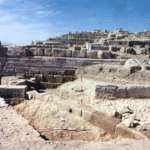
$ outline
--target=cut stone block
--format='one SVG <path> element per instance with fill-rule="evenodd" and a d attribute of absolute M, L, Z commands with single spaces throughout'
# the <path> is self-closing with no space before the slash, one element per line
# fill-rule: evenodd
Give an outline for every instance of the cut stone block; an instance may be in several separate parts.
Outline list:
<path fill-rule="evenodd" d="M 44 55 L 47 56 L 51 56 L 52 49 L 50 48 L 45 48 Z"/>
<path fill-rule="evenodd" d="M 79 59 L 80 58 L 87 58 L 87 52 L 85 51 L 80 51 Z"/>
<path fill-rule="evenodd" d="M 93 58 L 97 59 L 97 57 L 98 51 L 94 50 L 92 51 L 87 51 L 87 58 Z"/>
<path fill-rule="evenodd" d="M 31 56 L 37 56 L 38 54 L 37 50 L 38 52 L 37 48 L 30 48 L 29 51 L 30 49 Z"/>
<path fill-rule="evenodd" d="M 72 57 L 72 50 L 66 49 L 65 57 Z"/>
<path fill-rule="evenodd" d="M 67 82 L 72 81 L 75 79 L 75 76 L 63 76 L 63 83 Z"/>
<path fill-rule="evenodd" d="M 127 97 L 131 97 L 140 98 L 144 98 L 145 88 L 144 86 L 136 85 L 130 85 L 132 86 L 127 86 Z"/>
<path fill-rule="evenodd" d="M 144 95 L 145 98 L 150 98 L 150 86 L 145 86 L 145 90 Z"/>
<path fill-rule="evenodd" d="M 45 82 L 56 83 L 62 83 L 63 81 L 63 76 L 59 75 L 43 75 L 43 79 Z"/>
<path fill-rule="evenodd" d="M 127 87 L 125 86 L 119 86 L 115 94 L 115 97 L 120 98 L 126 98 L 127 96 Z"/>
<path fill-rule="evenodd" d="M 72 51 L 72 57 L 77 58 L 79 58 L 80 54 L 80 51 Z"/>
<path fill-rule="evenodd" d="M 52 50 L 52 56 L 55 57 L 65 57 L 65 52 L 66 54 L 65 49 L 62 49 L 54 48 Z"/>
<path fill-rule="evenodd" d="M 44 56 L 44 53 L 45 49 L 43 48 L 38 48 L 38 56 Z"/>
<path fill-rule="evenodd" d="M 118 86 L 114 85 L 96 85 L 95 94 L 95 98 L 103 98 L 114 99 L 115 97 L 115 96 Z"/>

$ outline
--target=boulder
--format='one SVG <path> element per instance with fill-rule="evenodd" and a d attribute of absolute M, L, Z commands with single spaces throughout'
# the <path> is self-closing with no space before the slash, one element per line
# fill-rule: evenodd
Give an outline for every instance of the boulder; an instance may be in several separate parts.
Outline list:
<path fill-rule="evenodd" d="M 125 62 L 124 67 L 126 69 L 130 69 L 131 71 L 132 74 L 135 70 L 141 70 L 141 67 L 138 62 L 134 59 L 129 59 Z"/>

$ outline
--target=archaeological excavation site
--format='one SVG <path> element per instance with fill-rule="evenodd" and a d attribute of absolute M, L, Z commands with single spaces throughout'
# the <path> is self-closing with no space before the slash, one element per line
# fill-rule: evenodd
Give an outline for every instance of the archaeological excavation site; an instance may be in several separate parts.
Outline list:
<path fill-rule="evenodd" d="M 16 150 L 15 143 L 23 144 L 18 146 L 18 150 L 27 141 L 39 149 L 43 149 L 38 146 L 46 145 L 50 149 L 52 145 L 54 149 L 68 149 L 63 147 L 65 144 L 69 146 L 70 142 L 77 142 L 74 149 L 78 147 L 82 143 L 88 149 L 97 149 L 88 144 L 92 142 L 95 145 L 108 148 L 108 144 L 112 141 L 120 143 L 124 140 L 135 143 L 138 148 L 143 145 L 147 145 L 140 142 L 143 141 L 149 141 L 150 137 L 150 30 L 145 30 L 142 32 L 131 33 L 121 28 L 116 28 L 113 33 L 106 30 L 95 30 L 91 32 L 70 32 L 54 39 L 50 38 L 44 41 L 32 41 L 31 45 L 13 46 L 0 46 L 0 128 L 0 145 L 7 149 L 7 146 L 13 146 L 10 148 Z M 114 144 L 110 145 L 112 149 L 116 148 Z M 127 144 L 123 147 L 127 150 Z M 117 145 L 120 150 L 120 145 Z"/>

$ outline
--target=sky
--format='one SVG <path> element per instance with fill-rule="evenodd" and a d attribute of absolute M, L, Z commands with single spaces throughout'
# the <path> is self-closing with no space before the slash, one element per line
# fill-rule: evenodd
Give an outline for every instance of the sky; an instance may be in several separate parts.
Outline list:
<path fill-rule="evenodd" d="M 150 5 L 150 1 L 146 0 L 0 0 L 0 41 L 20 45 L 31 44 L 32 40 L 45 40 L 50 37 L 54 37 L 59 36 L 62 34 L 67 34 L 68 32 L 85 31 L 90 31 L 102 29 L 103 30 L 113 31 L 117 28 L 122 28 L 132 33 L 136 32 L 140 32 L 146 30 L 150 30 L 150 11 L 149 7 Z"/>

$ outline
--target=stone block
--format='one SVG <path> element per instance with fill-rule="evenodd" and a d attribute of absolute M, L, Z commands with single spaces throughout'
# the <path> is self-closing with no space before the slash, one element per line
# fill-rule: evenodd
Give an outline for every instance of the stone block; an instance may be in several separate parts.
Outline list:
<path fill-rule="evenodd" d="M 109 50 L 113 52 L 120 51 L 120 47 L 113 46 L 109 46 Z"/>
<path fill-rule="evenodd" d="M 53 86 L 53 88 L 57 88 L 59 86 L 63 84 L 61 83 L 54 83 Z"/>
<path fill-rule="evenodd" d="M 144 48 L 137 48 L 133 49 L 135 50 L 137 55 L 144 54 L 148 53 L 146 52 L 148 51 Z"/>
<path fill-rule="evenodd" d="M 127 87 L 125 86 L 118 86 L 118 88 L 115 94 L 115 97 L 120 98 L 127 98 Z"/>
<path fill-rule="evenodd" d="M 38 49 L 36 48 L 30 48 L 29 51 L 30 49 L 31 56 L 37 56 L 38 54 Z"/>
<path fill-rule="evenodd" d="M 52 49 L 50 48 L 45 48 L 44 55 L 47 56 L 51 56 Z"/>
<path fill-rule="evenodd" d="M 121 53 L 125 53 L 126 51 L 126 47 L 121 47 L 120 51 Z"/>
<path fill-rule="evenodd" d="M 87 52 L 85 51 L 80 51 L 79 58 L 87 58 Z"/>
<path fill-rule="evenodd" d="M 43 48 L 38 48 L 38 56 L 44 56 L 44 53 L 45 49 Z"/>
<path fill-rule="evenodd" d="M 103 56 L 104 59 L 111 59 L 112 57 L 112 53 L 110 52 L 104 51 Z"/>
<path fill-rule="evenodd" d="M 118 86 L 114 85 L 107 85 L 103 84 L 105 85 L 96 85 L 95 94 L 95 98 L 103 98 L 114 99 L 115 97 L 116 92 L 118 88 Z"/>
<path fill-rule="evenodd" d="M 52 51 L 52 56 L 55 57 L 65 57 L 66 51 L 65 53 L 65 49 L 63 49 L 53 48 Z"/>
<path fill-rule="evenodd" d="M 65 57 L 72 57 L 72 50 L 68 49 L 65 50 L 66 54 L 65 52 Z"/>
<path fill-rule="evenodd" d="M 41 74 L 34 74 L 35 79 L 39 82 L 42 82 L 43 80 L 43 75 Z"/>
<path fill-rule="evenodd" d="M 72 51 L 72 57 L 77 58 L 79 58 L 80 54 L 80 51 Z"/>
<path fill-rule="evenodd" d="M 92 51 L 87 51 L 87 58 L 92 58 L 97 59 L 97 57 L 98 51 L 94 50 Z"/>
<path fill-rule="evenodd" d="M 54 84 L 53 83 L 45 82 L 40 82 L 41 88 L 48 89 L 54 88 Z"/>
<path fill-rule="evenodd" d="M 75 77 L 76 76 L 63 76 L 63 83 L 71 81 L 74 81 Z"/>
<path fill-rule="evenodd" d="M 65 77 L 66 76 L 70 75 L 75 76 L 75 70 L 65 70 L 64 73 Z"/>
<path fill-rule="evenodd" d="M 27 48 L 24 49 L 25 56 L 30 56 L 31 55 L 31 51 Z"/>
<path fill-rule="evenodd" d="M 144 98 L 145 88 L 144 86 L 138 85 L 128 85 L 127 88 L 127 96 L 128 98 L 132 97 L 137 98 Z"/>
<path fill-rule="evenodd" d="M 145 86 L 145 90 L 144 95 L 145 98 L 150 98 L 150 86 Z"/>
<path fill-rule="evenodd" d="M 57 83 L 62 83 L 63 81 L 63 76 L 59 75 L 43 75 L 43 80 L 44 82 Z"/>

